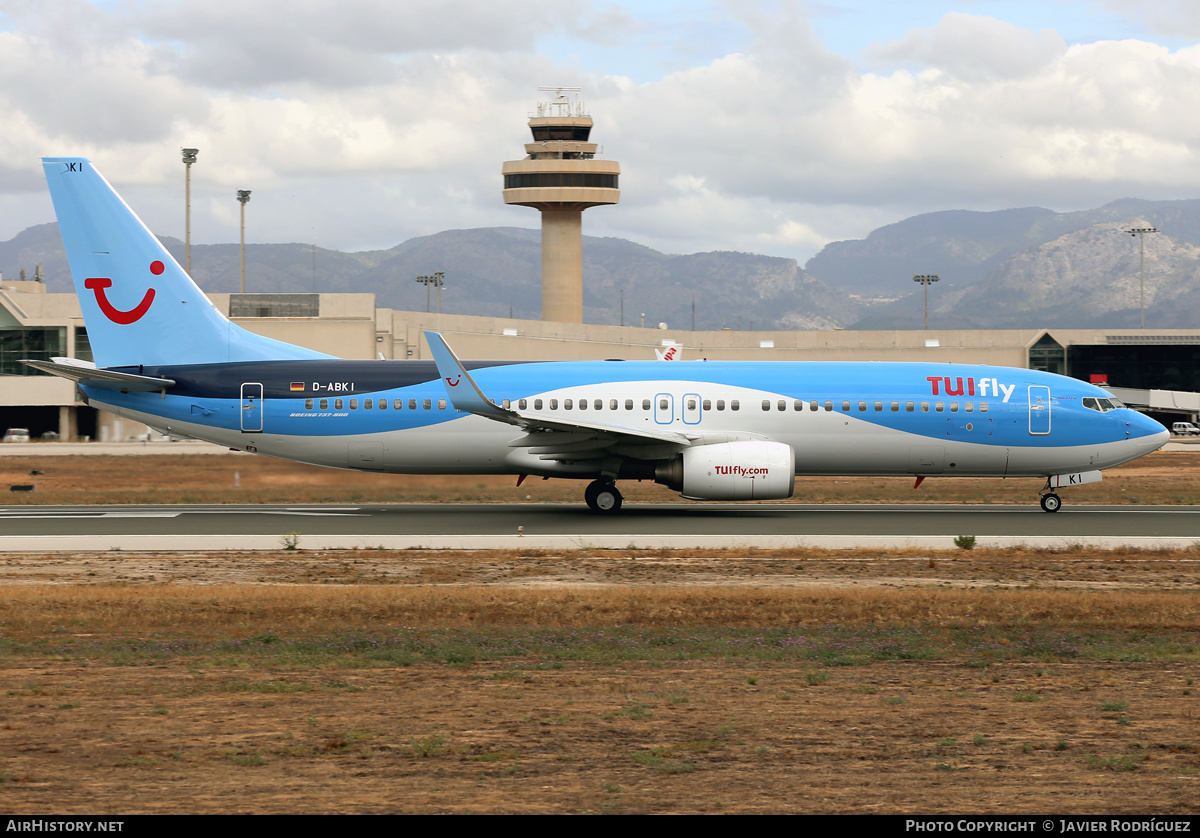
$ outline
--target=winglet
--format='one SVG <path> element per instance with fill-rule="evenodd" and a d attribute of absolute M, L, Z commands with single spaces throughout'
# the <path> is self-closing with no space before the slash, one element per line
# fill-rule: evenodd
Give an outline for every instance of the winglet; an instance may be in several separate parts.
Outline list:
<path fill-rule="evenodd" d="M 511 412 L 499 407 L 489 399 L 484 394 L 439 333 L 427 331 L 424 334 L 433 354 L 438 371 L 451 403 L 456 410 L 508 421 L 513 417 Z"/>

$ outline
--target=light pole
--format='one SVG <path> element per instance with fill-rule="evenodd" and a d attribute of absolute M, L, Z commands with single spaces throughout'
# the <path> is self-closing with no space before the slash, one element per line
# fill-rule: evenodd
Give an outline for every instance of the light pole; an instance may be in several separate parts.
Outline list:
<path fill-rule="evenodd" d="M 245 205 L 250 200 L 251 190 L 237 190 L 237 199 L 240 204 L 241 217 L 240 232 L 240 293 L 245 294 Z"/>
<path fill-rule="evenodd" d="M 181 148 L 182 161 L 185 165 L 185 271 L 190 276 L 190 167 L 197 160 L 198 149 L 192 148 Z"/>
<path fill-rule="evenodd" d="M 930 284 L 939 281 L 940 275 L 913 275 L 913 281 L 921 284 L 924 289 L 924 329 L 928 331 L 928 289 Z"/>
<path fill-rule="evenodd" d="M 1138 238 L 1140 247 L 1140 291 L 1141 329 L 1145 330 L 1145 293 L 1144 246 L 1144 238 L 1145 234 L 1154 234 L 1158 233 L 1157 229 L 1152 227 L 1131 228 L 1131 229 L 1124 231 Z"/>
<path fill-rule="evenodd" d="M 440 297 L 441 289 L 444 284 L 444 272 L 439 271 L 430 276 L 416 276 L 416 282 L 425 285 L 427 290 L 427 313 L 430 312 L 430 286 L 435 286 L 437 289 L 437 313 L 440 313 Z"/>

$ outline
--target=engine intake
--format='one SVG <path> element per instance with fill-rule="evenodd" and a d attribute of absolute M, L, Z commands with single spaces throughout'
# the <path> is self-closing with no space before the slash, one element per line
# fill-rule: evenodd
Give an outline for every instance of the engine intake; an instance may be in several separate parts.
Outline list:
<path fill-rule="evenodd" d="M 789 445 L 768 441 L 737 441 L 733 442 L 689 447 L 677 458 L 655 468 L 655 482 L 665 485 L 689 499 L 741 501 L 750 500 L 784 499 L 792 496 L 794 489 L 794 452 Z"/>

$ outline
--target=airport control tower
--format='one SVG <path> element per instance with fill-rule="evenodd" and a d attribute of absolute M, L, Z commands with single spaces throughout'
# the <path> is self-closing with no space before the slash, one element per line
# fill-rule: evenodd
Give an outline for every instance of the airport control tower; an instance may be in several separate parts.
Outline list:
<path fill-rule="evenodd" d="M 597 145 L 588 141 L 593 122 L 590 116 L 583 113 L 583 105 L 567 94 L 579 94 L 582 88 L 560 87 L 543 87 L 538 90 L 556 93 L 552 101 L 539 103 L 529 122 L 534 142 L 525 145 L 528 156 L 524 160 L 504 162 L 503 166 L 505 203 L 538 208 L 542 216 L 542 320 L 582 323 L 582 211 L 590 207 L 619 203 L 618 179 L 620 168 L 617 162 L 595 160 Z"/>

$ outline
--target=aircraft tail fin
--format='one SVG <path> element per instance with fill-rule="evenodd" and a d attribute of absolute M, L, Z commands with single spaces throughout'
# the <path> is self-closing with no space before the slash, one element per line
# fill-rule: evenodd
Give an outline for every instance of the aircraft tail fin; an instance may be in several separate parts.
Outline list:
<path fill-rule="evenodd" d="M 43 158 L 43 165 L 95 360 L 99 367 L 188 364 L 257 360 L 299 360 L 331 357 L 315 351 L 251 333 L 230 322 L 216 308 L 89 160 L 80 157 Z"/>

